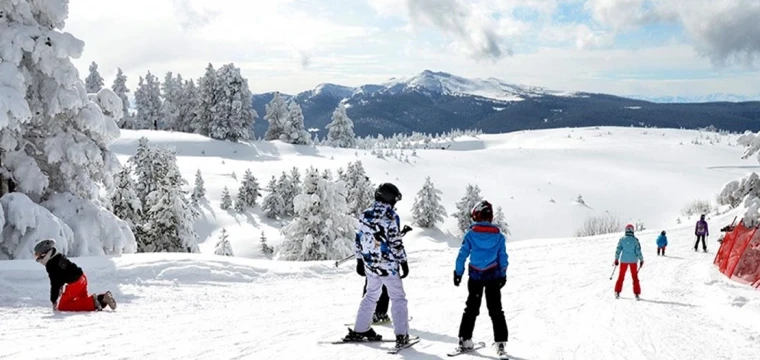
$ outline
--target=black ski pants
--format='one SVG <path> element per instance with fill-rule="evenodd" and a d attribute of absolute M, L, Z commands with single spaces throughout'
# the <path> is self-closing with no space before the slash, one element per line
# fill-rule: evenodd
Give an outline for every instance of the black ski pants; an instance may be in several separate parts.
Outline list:
<path fill-rule="evenodd" d="M 468 297 L 466 301 L 466 305 L 460 325 L 459 333 L 459 337 L 463 339 L 472 339 L 476 319 L 479 314 L 483 296 L 485 294 L 487 309 L 492 322 L 495 342 L 502 342 L 508 340 L 508 329 L 501 302 L 501 288 L 499 284 L 499 280 L 468 280 Z"/>
<path fill-rule="evenodd" d="M 695 251 L 697 251 L 700 240 L 702 241 L 702 246 L 704 251 L 706 251 L 705 235 L 696 235 L 697 237 L 696 242 L 694 246 Z"/>
<path fill-rule="evenodd" d="M 382 291 L 381 295 L 376 304 L 375 314 L 387 314 L 389 306 L 389 296 L 386 288 L 383 284 Z M 367 281 L 365 276 L 365 282 L 363 290 L 363 295 L 366 294 Z"/>

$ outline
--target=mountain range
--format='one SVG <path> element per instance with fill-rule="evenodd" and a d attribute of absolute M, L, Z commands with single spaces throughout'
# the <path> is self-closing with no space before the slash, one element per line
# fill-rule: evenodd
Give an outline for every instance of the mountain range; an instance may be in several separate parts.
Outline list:
<path fill-rule="evenodd" d="M 724 95 L 693 102 L 682 102 L 677 98 L 630 98 L 606 94 L 556 91 L 539 87 L 511 84 L 495 78 L 472 79 L 441 72 L 426 70 L 411 77 L 390 79 L 382 84 L 370 84 L 354 87 L 331 84 L 322 84 L 313 89 L 295 95 L 281 94 L 286 100 L 292 99 L 302 107 L 306 126 L 323 137 L 327 132 L 326 125 L 330 123 L 333 111 L 343 101 L 349 117 L 353 120 L 355 133 L 359 136 L 416 132 L 439 133 L 457 129 L 479 129 L 486 133 L 500 133 L 518 130 L 592 126 L 645 126 L 696 129 L 710 126 L 731 131 L 760 130 L 760 101 L 727 102 L 714 100 L 732 98 Z M 255 133 L 260 137 L 269 125 L 263 118 L 266 104 L 272 99 L 274 92 L 253 95 L 252 104 L 259 116 L 254 126 Z"/>

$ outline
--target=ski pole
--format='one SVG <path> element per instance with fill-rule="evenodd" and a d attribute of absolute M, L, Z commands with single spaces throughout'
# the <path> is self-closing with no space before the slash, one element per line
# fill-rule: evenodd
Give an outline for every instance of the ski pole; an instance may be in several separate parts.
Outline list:
<path fill-rule="evenodd" d="M 613 269 L 609 279 L 612 280 L 615 270 L 617 267 L 617 265 L 613 265 Z"/>
<path fill-rule="evenodd" d="M 355 257 L 355 255 L 351 255 L 343 259 L 339 260 L 335 262 L 335 266 L 338 267 L 343 263 L 344 263 L 351 259 Z"/>

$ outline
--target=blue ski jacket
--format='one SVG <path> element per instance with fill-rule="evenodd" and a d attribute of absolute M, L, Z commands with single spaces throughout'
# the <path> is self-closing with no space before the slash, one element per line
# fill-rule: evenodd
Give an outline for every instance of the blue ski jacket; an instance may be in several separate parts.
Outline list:
<path fill-rule="evenodd" d="M 469 276 L 471 280 L 492 280 L 506 277 L 506 272 L 508 265 L 508 255 L 506 251 L 506 239 L 498 227 L 488 222 L 478 222 L 471 225 L 469 230 L 464 236 L 463 241 L 456 259 L 455 271 L 458 276 L 464 275 L 464 267 L 466 259 L 470 257 L 469 270 Z"/>
<path fill-rule="evenodd" d="M 660 234 L 657 239 L 656 242 L 657 246 L 660 247 L 664 247 L 668 244 L 666 235 L 664 235 Z"/>
<path fill-rule="evenodd" d="M 615 254 L 615 259 L 620 261 L 622 263 L 635 263 L 638 261 L 643 261 L 643 257 L 639 240 L 630 232 L 626 232 L 625 236 L 619 239 L 617 247 Z"/>

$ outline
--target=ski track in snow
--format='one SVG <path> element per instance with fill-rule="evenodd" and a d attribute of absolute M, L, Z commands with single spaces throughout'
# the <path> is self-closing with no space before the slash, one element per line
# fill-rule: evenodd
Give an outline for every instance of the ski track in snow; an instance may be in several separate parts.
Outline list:
<path fill-rule="evenodd" d="M 109 258 L 75 258 L 88 274 L 91 292 L 112 290 L 120 304 L 115 312 L 75 314 L 53 313 L 47 301 L 47 278 L 43 268 L 32 261 L 3 261 L 0 300 L 0 359 L 290 359 L 386 359 L 390 356 L 379 348 L 392 348 L 392 343 L 325 345 L 317 341 L 339 339 L 347 330 L 342 324 L 353 321 L 361 296 L 363 279 L 353 272 L 353 262 L 336 269 L 331 262 L 280 264 L 267 269 L 265 261 L 175 254 L 143 254 Z M 690 226 L 669 232 L 668 257 L 656 257 L 654 241 L 658 230 L 639 233 L 646 261 L 641 273 L 642 301 L 634 301 L 629 273 L 620 299 L 614 299 L 613 288 L 617 274 L 609 281 L 617 235 L 580 239 L 539 240 L 508 243 L 509 261 L 508 281 L 501 293 L 510 331 L 508 350 L 513 359 L 756 359 L 760 335 L 760 292 L 724 279 L 711 264 L 718 244 L 713 239 L 709 244 L 710 253 L 694 252 Z M 440 359 L 456 345 L 458 327 L 466 297 L 466 286 L 453 287 L 452 274 L 457 248 L 433 249 L 427 239 L 408 235 L 411 273 L 405 282 L 412 319 L 410 333 L 419 335 L 423 341 L 397 355 L 409 359 Z M 476 326 L 474 340 L 492 344 L 491 322 L 484 302 Z M 489 346 L 474 353 L 459 355 L 459 359 L 495 358 L 495 351 Z M 391 325 L 374 327 L 386 337 L 394 336 Z"/>

